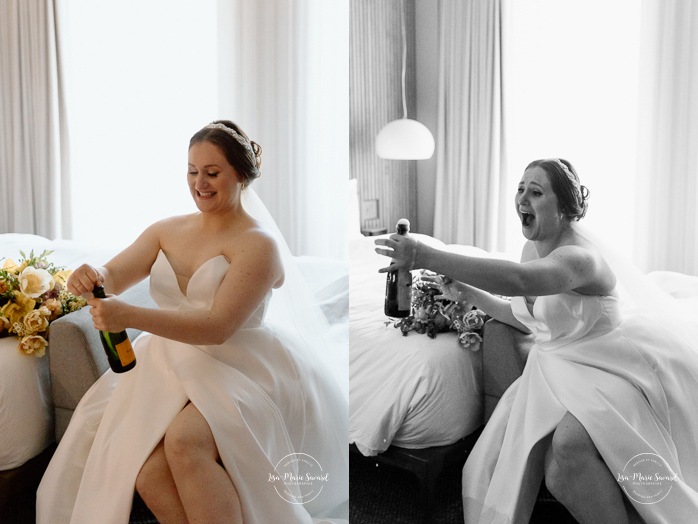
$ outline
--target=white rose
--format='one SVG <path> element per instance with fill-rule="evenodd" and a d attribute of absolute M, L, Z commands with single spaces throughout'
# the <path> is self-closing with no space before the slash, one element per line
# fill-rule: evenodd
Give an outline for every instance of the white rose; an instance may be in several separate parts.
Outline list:
<path fill-rule="evenodd" d="M 471 310 L 464 315 L 463 321 L 467 329 L 472 330 L 477 330 L 483 327 L 484 323 L 484 320 L 480 314 L 475 310 Z"/>
<path fill-rule="evenodd" d="M 472 332 L 459 333 L 459 341 L 462 347 L 469 349 L 474 352 L 477 352 L 480 348 L 482 337 L 476 333 Z"/>
<path fill-rule="evenodd" d="M 28 265 L 19 275 L 20 289 L 23 294 L 30 298 L 36 298 L 40 296 L 51 289 L 51 285 L 53 281 L 51 274 L 44 269 L 38 269 Z"/>

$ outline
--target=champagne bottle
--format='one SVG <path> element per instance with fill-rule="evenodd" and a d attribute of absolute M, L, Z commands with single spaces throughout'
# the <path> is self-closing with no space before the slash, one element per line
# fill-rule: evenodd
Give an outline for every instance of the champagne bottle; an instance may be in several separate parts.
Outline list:
<path fill-rule="evenodd" d="M 118 333 L 112 333 L 104 331 L 100 331 L 100 338 L 111 368 L 115 373 L 121 373 L 131 370 L 136 364 L 136 358 L 130 340 L 125 330 Z M 93 297 L 102 299 L 107 297 L 102 286 L 96 285 L 93 290 Z"/>
<path fill-rule="evenodd" d="M 412 284 L 412 278 L 411 271 L 404 269 L 387 272 L 384 311 L 387 316 L 395 318 L 403 318 L 409 316 L 411 312 Z M 396 229 L 397 234 L 404 235 L 408 235 L 410 228 L 410 224 L 407 219 L 403 218 L 397 222 Z"/>

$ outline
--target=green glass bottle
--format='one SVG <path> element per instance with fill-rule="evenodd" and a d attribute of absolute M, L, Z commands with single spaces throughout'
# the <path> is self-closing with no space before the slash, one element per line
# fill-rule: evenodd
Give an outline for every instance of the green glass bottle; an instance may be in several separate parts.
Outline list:
<path fill-rule="evenodd" d="M 111 368 L 115 373 L 121 373 L 131 370 L 136 364 L 136 358 L 130 340 L 125 330 L 118 333 L 113 333 L 100 331 L 100 338 Z M 96 285 L 93 290 L 93 297 L 102 299 L 107 297 L 102 286 Z"/>
<path fill-rule="evenodd" d="M 387 273 L 386 278 L 386 286 L 384 308 L 384 312 L 387 316 L 395 318 L 403 318 L 411 315 L 412 283 L 412 278 L 411 271 L 402 269 L 393 271 Z M 396 233 L 402 235 L 407 235 L 410 230 L 410 224 L 407 219 L 402 218 L 397 222 L 396 229 Z"/>

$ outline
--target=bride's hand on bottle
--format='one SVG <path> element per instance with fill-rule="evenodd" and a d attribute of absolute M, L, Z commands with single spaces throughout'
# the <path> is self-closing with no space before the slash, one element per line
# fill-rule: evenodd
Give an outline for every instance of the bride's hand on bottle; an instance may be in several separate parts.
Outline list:
<path fill-rule="evenodd" d="M 107 295 L 106 299 L 94 298 L 88 298 L 87 303 L 91 306 L 90 311 L 95 329 L 106 332 L 117 333 L 122 331 L 129 327 L 127 317 L 129 305 L 113 295 Z"/>
<path fill-rule="evenodd" d="M 104 281 L 104 277 L 99 270 L 92 266 L 84 263 L 72 272 L 67 281 L 67 287 L 69 292 L 77 296 L 84 295 L 91 295 L 92 291 L 96 285 L 103 285 Z"/>
<path fill-rule="evenodd" d="M 375 240 L 375 245 L 380 247 L 375 248 L 376 253 L 392 258 L 392 260 L 389 266 L 379 269 L 379 273 L 384 273 L 402 269 L 409 270 L 414 269 L 415 262 L 421 243 L 414 238 L 408 235 L 393 234 L 388 238 L 380 238 Z"/>

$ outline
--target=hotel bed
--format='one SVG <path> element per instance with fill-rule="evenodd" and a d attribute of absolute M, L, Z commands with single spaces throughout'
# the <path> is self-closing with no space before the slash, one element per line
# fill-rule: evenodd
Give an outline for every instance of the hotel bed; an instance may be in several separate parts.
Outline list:
<path fill-rule="evenodd" d="M 393 445 L 403 448 L 418 449 L 451 444 L 475 431 L 483 422 L 482 365 L 481 354 L 461 347 L 454 332 L 441 333 L 434 339 L 412 332 L 405 336 L 391 325 L 386 325 L 387 318 L 383 311 L 385 284 L 385 274 L 378 274 L 378 269 L 387 265 L 388 259 L 374 253 L 374 237 L 356 237 L 350 241 L 350 441 L 366 456 L 378 455 Z M 432 238 L 420 236 L 422 240 L 445 249 L 474 256 L 488 256 L 487 251 L 472 247 L 447 246 Z"/>

